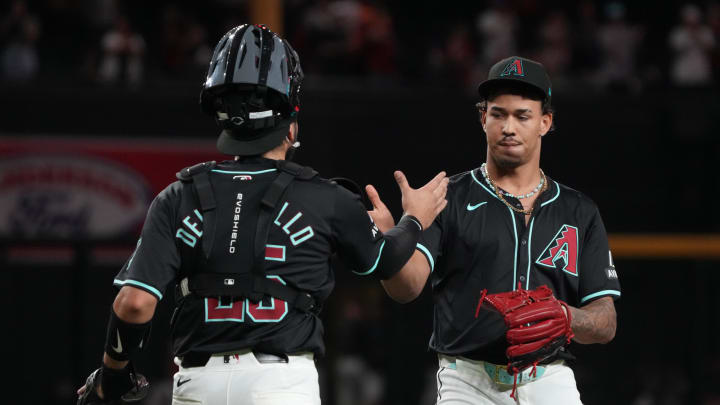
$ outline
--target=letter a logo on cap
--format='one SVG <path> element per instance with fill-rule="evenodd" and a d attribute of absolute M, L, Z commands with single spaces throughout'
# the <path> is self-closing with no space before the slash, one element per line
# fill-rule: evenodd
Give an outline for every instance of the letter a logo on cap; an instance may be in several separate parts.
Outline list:
<path fill-rule="evenodd" d="M 520 76 L 524 76 L 523 64 L 521 59 L 516 58 L 506 66 L 500 76 L 507 76 L 511 75 Z"/>

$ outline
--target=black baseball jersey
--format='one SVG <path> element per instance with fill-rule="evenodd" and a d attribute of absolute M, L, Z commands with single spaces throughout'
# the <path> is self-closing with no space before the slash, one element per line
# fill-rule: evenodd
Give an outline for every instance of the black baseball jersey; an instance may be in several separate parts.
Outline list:
<path fill-rule="evenodd" d="M 489 294 L 515 290 L 519 285 L 528 290 L 544 284 L 551 288 L 557 298 L 577 308 L 604 296 L 620 297 L 620 286 L 609 248 L 606 232 L 597 207 L 587 196 L 548 178 L 548 187 L 536 200 L 534 210 L 526 226 L 524 214 L 513 211 L 500 200 L 485 181 L 479 169 L 452 176 L 447 193 L 448 206 L 422 235 L 418 248 L 427 258 L 432 270 L 431 278 L 434 302 L 434 327 L 429 347 L 438 352 L 453 355 L 461 355 L 498 364 L 506 363 L 505 327 L 501 317 L 483 308 L 475 317 L 482 289 L 487 289 Z M 521 201 L 510 197 L 504 197 L 510 203 L 522 209 Z"/>
<path fill-rule="evenodd" d="M 315 176 L 312 180 L 296 180 L 291 182 L 272 216 L 265 253 L 265 273 L 268 278 L 309 293 L 320 303 L 328 297 L 334 285 L 334 276 L 330 266 L 331 255 L 336 253 L 348 268 L 361 275 L 375 275 L 385 279 L 393 274 L 382 274 L 382 260 L 383 236 L 375 226 L 358 196 L 330 181 Z M 270 353 L 323 352 L 323 327 L 317 315 L 299 311 L 284 301 L 269 296 L 257 303 L 248 299 L 204 298 L 191 294 L 184 298 L 173 316 L 172 337 L 175 354 L 181 356 L 189 352 L 216 353 L 242 349 L 255 349 Z M 130 285 L 147 291 L 159 299 L 196 265 L 196 261 L 202 254 L 203 217 L 191 183 L 175 182 L 160 193 L 151 205 L 136 249 L 113 282 L 117 286 Z M 209 174 L 217 203 L 214 240 L 208 262 L 220 270 L 235 265 L 252 266 L 253 248 L 261 197 L 279 174 L 274 161 L 262 158 L 249 158 L 239 162 L 229 161 L 218 164 Z"/>

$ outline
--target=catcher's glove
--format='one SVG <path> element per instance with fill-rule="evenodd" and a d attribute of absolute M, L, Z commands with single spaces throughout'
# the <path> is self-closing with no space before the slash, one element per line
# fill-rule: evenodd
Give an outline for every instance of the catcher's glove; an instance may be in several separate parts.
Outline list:
<path fill-rule="evenodd" d="M 121 370 L 116 370 L 104 366 L 92 372 L 87 379 L 85 384 L 78 392 L 78 398 L 77 405 L 86 405 L 122 403 L 132 403 L 142 400 L 147 394 L 149 390 L 149 383 L 143 375 L 135 373 L 131 366 Z M 100 385 L 103 391 L 103 398 L 99 397 L 97 391 Z"/>
<path fill-rule="evenodd" d="M 566 303 L 555 298 L 552 292 L 547 286 L 543 285 L 534 290 L 525 290 L 520 288 L 516 291 L 486 295 L 484 290 L 482 302 L 487 303 L 503 316 L 507 328 L 506 337 L 509 345 L 506 351 L 508 359 L 508 372 L 514 374 L 530 367 L 535 367 L 540 362 L 553 356 L 559 352 L 561 348 L 568 344 L 574 335 L 571 329 L 571 313 Z"/>

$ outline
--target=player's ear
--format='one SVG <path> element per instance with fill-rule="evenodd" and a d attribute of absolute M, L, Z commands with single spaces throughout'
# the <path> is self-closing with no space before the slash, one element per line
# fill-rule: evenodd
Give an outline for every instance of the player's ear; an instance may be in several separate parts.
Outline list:
<path fill-rule="evenodd" d="M 541 119 L 540 128 L 540 136 L 545 136 L 548 132 L 552 126 L 553 118 L 553 114 L 551 113 L 547 113 L 542 115 Z"/>
<path fill-rule="evenodd" d="M 290 124 L 288 131 L 288 134 L 286 138 L 291 145 L 295 143 L 297 139 L 298 123 L 295 121 Z"/>
<path fill-rule="evenodd" d="M 482 126 L 484 131 L 486 132 L 486 109 L 487 101 L 481 101 L 477 103 L 476 104 L 476 108 L 478 109 L 479 115 L 479 122 L 480 122 Z"/>

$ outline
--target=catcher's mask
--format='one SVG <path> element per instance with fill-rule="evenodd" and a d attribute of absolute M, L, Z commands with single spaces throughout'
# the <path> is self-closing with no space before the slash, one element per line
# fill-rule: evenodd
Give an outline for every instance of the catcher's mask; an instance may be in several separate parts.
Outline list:
<path fill-rule="evenodd" d="M 288 42 L 263 25 L 252 25 L 246 24 L 234 28 L 227 32 L 218 43 L 214 51 L 206 78 L 200 94 L 200 103 L 204 111 L 214 117 L 219 126 L 223 129 L 217 143 L 218 150 L 224 154 L 242 156 L 258 155 L 270 150 L 282 143 L 288 133 L 291 122 L 297 119 L 301 83 L 304 76 L 297 54 Z"/>

